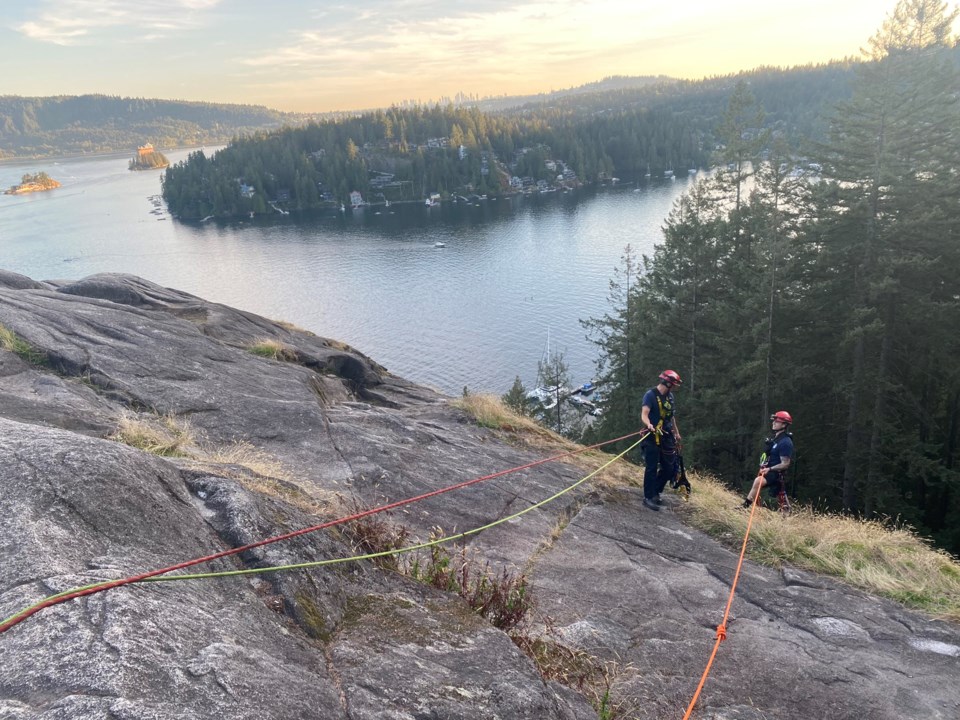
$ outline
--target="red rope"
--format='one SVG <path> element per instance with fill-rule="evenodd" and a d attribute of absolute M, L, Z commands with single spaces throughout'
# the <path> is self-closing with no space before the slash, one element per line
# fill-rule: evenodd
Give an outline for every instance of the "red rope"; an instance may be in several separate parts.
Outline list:
<path fill-rule="evenodd" d="M 10 618 L 0 625 L 0 634 L 44 609 L 73 599 L 98 593 L 110 589 L 142 581 L 146 579 L 181 569 L 233 555 L 262 546 L 290 539 L 420 501 L 435 496 L 467 487 L 471 485 L 574 455 L 635 436 L 643 431 L 638 431 L 627 435 L 509 469 L 490 474 L 426 493 L 313 526 L 202 557 L 122 579 L 107 582 L 64 594 L 51 597 Z"/>

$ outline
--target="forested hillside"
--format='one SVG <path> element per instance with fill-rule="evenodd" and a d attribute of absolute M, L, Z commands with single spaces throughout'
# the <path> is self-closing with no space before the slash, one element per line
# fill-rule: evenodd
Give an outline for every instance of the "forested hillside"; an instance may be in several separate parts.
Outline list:
<path fill-rule="evenodd" d="M 224 144 L 239 135 L 302 120 L 293 115 L 255 106 L 86 95 L 82 96 L 34 97 L 0 96 L 0 158 L 45 156 L 130 151 L 147 141 L 159 147 L 178 147 L 206 144 Z"/>
<path fill-rule="evenodd" d="M 434 193 L 456 195 L 554 190 L 616 179 L 630 181 L 706 167 L 717 144 L 715 129 L 736 79 L 724 78 L 699 83 L 647 82 L 638 87 L 614 87 L 597 92 L 558 93 L 515 109 L 486 114 L 477 107 L 440 106 L 390 109 L 242 138 L 211 158 L 197 154 L 166 173 L 163 193 L 172 212 L 182 219 L 224 218 L 268 211 L 272 203 L 293 211 L 351 203 L 350 192 L 358 191 L 365 202 L 417 200 Z M 839 63 L 821 67 L 756 71 L 739 77 L 755 86 L 777 109 L 768 119 L 770 126 L 789 138 L 823 130 L 817 123 L 819 111 L 849 96 L 850 64 Z"/>
<path fill-rule="evenodd" d="M 478 102 L 479 109 L 582 119 L 604 114 L 659 109 L 690 118 L 706 133 L 713 133 L 728 98 L 736 84 L 742 81 L 748 84 L 757 100 L 767 110 L 766 123 L 792 139 L 824 137 L 826 111 L 849 97 L 850 85 L 859 62 L 836 61 L 827 64 L 802 66 L 786 69 L 766 67 L 731 75 L 688 81 L 665 78 L 612 78 L 568 92 L 556 92 L 511 105 L 507 98 Z"/>
<path fill-rule="evenodd" d="M 960 146 L 955 139 L 960 128 L 960 81 L 950 29 L 955 16 L 939 3 L 905 0 L 871 42 L 869 62 L 859 66 L 851 98 L 827 115 L 829 134 L 816 150 L 816 176 L 799 173 L 790 148 L 779 135 L 751 132 L 762 109 L 745 82 L 736 88 L 720 123 L 720 171 L 685 195 L 668 218 L 664 240 L 652 257 L 639 258 L 628 249 L 611 290 L 612 312 L 587 324 L 601 351 L 609 402 L 599 436 L 610 437 L 636 430 L 642 395 L 665 366 L 678 369 L 685 381 L 678 394 L 686 457 L 738 486 L 754 476 L 771 412 L 786 408 L 793 416 L 797 457 L 789 479 L 789 491 L 819 507 L 905 522 L 932 536 L 940 546 L 960 554 L 960 290 Z"/>

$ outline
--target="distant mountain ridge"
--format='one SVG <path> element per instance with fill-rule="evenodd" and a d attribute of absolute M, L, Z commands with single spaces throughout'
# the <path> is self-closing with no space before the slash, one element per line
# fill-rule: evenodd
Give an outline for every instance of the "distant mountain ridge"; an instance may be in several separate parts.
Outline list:
<path fill-rule="evenodd" d="M 306 116 L 282 112 L 258 106 L 93 95 L 43 97 L 0 96 L 0 159 L 130 151 L 148 141 L 159 147 L 177 147 L 205 144 L 225 144 L 238 135 L 304 122 Z"/>
<path fill-rule="evenodd" d="M 264 106 L 94 95 L 37 97 L 0 95 L 0 160 L 132 151 L 147 141 L 160 148 L 223 145 L 240 136 L 318 121 L 357 117 L 373 110 L 318 113 L 293 113 L 271 109 Z M 762 68 L 733 75 L 691 81 L 662 76 L 612 76 L 584 85 L 531 95 L 504 96 L 457 103 L 487 113 L 525 114 L 538 109 L 555 108 L 567 116 L 593 116 L 610 112 L 662 107 L 688 115 L 712 116 L 738 79 L 746 79 L 773 119 L 816 136 L 820 130 L 810 126 L 821 105 L 845 98 L 855 63 L 840 61 L 823 65 L 788 69 Z M 804 95 L 810 99 L 799 110 L 794 99 Z M 453 104 L 441 101 L 435 105 Z"/>
<path fill-rule="evenodd" d="M 598 93 L 625 90 L 639 90 L 679 83 L 680 81 L 668 76 L 661 75 L 657 76 L 613 76 L 579 86 L 535 94 L 483 98 L 473 104 L 483 111 L 490 112 L 509 109 L 537 103 L 550 103 L 559 99 Z"/>

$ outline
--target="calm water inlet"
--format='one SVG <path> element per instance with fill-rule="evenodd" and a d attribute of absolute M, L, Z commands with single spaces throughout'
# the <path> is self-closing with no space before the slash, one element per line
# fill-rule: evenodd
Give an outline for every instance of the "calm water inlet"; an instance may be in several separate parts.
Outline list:
<path fill-rule="evenodd" d="M 169 287 L 297 325 L 321 335 L 348 343 L 397 374 L 455 395 L 469 390 L 505 393 L 516 375 L 531 387 L 549 335 L 551 349 L 563 352 L 574 385 L 592 379 L 595 373 L 596 350 L 578 321 L 606 313 L 608 284 L 628 242 L 639 253 L 650 253 L 673 203 L 689 185 L 690 179 L 528 198 L 499 199 L 429 208 L 416 204 L 370 207 L 340 215 L 274 216 L 233 223 L 182 224 L 157 205 L 161 172 L 129 172 L 126 158 L 113 157 L 0 165 L 0 187 L 16 184 L 24 173 L 44 171 L 63 184 L 58 190 L 24 196 L 0 196 L 0 267 L 38 279 L 76 280 L 98 272 L 128 272 Z M 186 157 L 182 151 L 167 154 L 173 163 Z"/>

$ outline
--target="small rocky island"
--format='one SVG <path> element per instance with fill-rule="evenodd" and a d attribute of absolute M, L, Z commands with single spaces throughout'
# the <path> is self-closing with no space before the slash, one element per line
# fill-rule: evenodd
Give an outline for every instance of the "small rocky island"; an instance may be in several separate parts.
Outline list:
<path fill-rule="evenodd" d="M 61 187 L 61 183 L 51 178 L 44 172 L 39 172 L 35 174 L 24 174 L 19 185 L 12 186 L 4 192 L 4 194 L 13 195 L 37 192 L 46 191 Z"/>
<path fill-rule="evenodd" d="M 138 147 L 136 155 L 129 161 L 129 170 L 142 170 L 161 169 L 169 166 L 169 161 L 164 155 L 153 147 L 152 144 L 148 143 Z"/>

